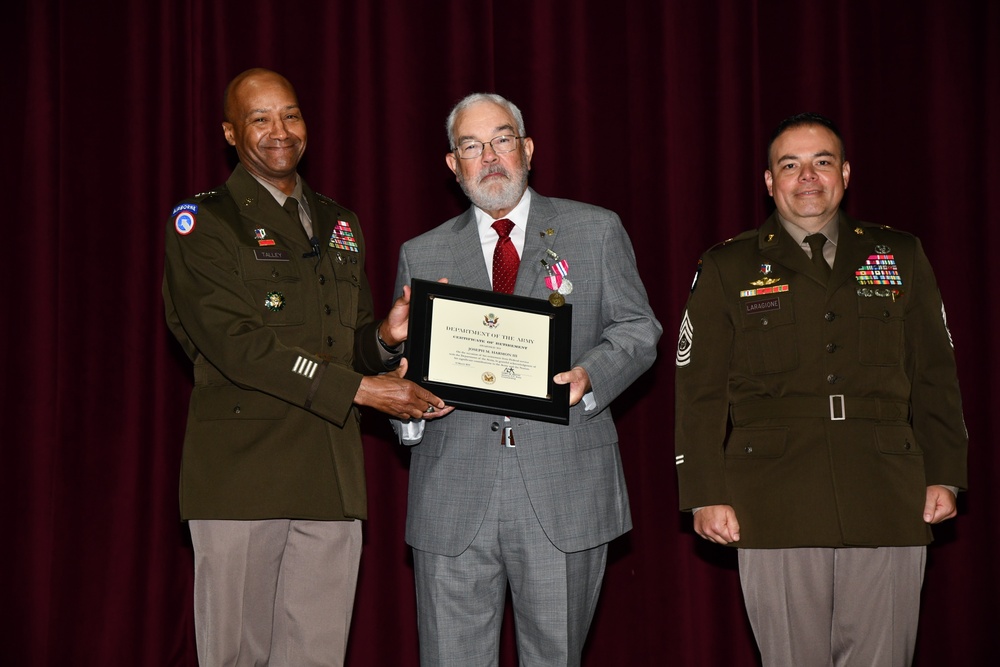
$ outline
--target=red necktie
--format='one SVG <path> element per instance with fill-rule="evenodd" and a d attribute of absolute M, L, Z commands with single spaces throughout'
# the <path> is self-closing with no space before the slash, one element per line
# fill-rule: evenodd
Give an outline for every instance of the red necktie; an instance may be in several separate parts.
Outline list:
<path fill-rule="evenodd" d="M 492 228 L 496 230 L 499 236 L 493 255 L 493 290 L 513 295 L 520 260 L 513 242 L 510 237 L 510 233 L 514 226 L 513 222 L 507 219 L 502 219 L 492 223 Z"/>

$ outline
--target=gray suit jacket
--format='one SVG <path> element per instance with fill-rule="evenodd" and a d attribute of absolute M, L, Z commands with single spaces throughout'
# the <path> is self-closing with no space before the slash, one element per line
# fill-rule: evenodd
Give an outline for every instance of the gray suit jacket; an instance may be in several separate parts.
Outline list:
<path fill-rule="evenodd" d="M 605 543 L 631 529 L 629 505 L 610 403 L 654 362 L 661 327 L 652 312 L 637 270 L 632 245 L 615 212 L 577 202 L 543 197 L 532 191 L 525 243 L 515 289 L 517 295 L 546 299 L 549 294 L 541 261 L 549 247 L 567 262 L 574 289 L 565 299 L 573 305 L 572 366 L 585 367 L 591 379 L 596 407 L 588 412 L 582 402 L 571 409 L 569 425 L 557 425 L 512 417 L 518 460 L 536 516 L 551 542 L 563 552 L 581 551 Z M 444 418 L 427 421 L 422 442 L 411 449 L 406 541 L 419 550 L 452 556 L 462 553 L 471 543 L 485 515 L 500 457 L 503 415 L 458 410 Z M 429 280 L 447 278 L 453 284 L 491 290 L 475 220 L 473 207 L 463 214 L 402 245 L 396 283 L 396 294 L 414 278 Z"/>

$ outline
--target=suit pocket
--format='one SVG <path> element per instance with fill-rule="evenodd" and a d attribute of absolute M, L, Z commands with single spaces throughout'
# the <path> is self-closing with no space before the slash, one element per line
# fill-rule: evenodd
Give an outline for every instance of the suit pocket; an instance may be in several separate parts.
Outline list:
<path fill-rule="evenodd" d="M 745 301 L 740 304 L 742 311 L 742 334 L 747 350 L 747 357 L 751 372 L 758 375 L 765 375 L 793 370 L 798 367 L 798 345 L 792 299 L 775 296 L 767 300 Z M 753 307 L 770 301 L 770 306 Z"/>
<path fill-rule="evenodd" d="M 612 419 L 606 417 L 606 411 L 603 418 L 582 422 L 573 427 L 573 431 L 576 449 L 582 450 L 618 444 L 618 436 L 616 428 Z"/>
<path fill-rule="evenodd" d="M 734 428 L 727 441 L 725 455 L 726 460 L 737 459 L 774 459 L 783 456 L 786 448 L 788 427 L 774 427 L 770 428 Z"/>
<path fill-rule="evenodd" d="M 859 362 L 864 365 L 881 366 L 894 366 L 901 363 L 903 343 L 904 319 L 903 302 L 895 302 L 888 298 L 871 297 L 873 298 L 859 298 Z"/>
<path fill-rule="evenodd" d="M 244 390 L 234 386 L 204 386 L 193 389 L 192 400 L 194 415 L 200 421 L 223 420 L 282 420 L 288 413 L 289 405 L 285 402 L 264 393 Z"/>
<path fill-rule="evenodd" d="M 333 251 L 331 259 L 334 275 L 334 284 L 338 305 L 338 311 L 342 325 L 351 329 L 356 328 L 360 293 L 360 266 L 357 254 L 344 251 Z"/>
<path fill-rule="evenodd" d="M 875 424 L 875 431 L 877 446 L 881 453 L 892 455 L 922 455 L 922 451 L 917 443 L 910 426 L 899 424 Z"/>
<path fill-rule="evenodd" d="M 443 449 L 445 437 L 442 431 L 434 429 L 426 429 L 420 443 L 409 448 L 412 455 L 435 457 L 440 457 Z"/>
<path fill-rule="evenodd" d="M 254 304 L 259 310 L 263 323 L 268 326 L 291 326 L 303 324 L 305 319 L 305 302 L 298 263 L 287 259 L 290 255 L 289 251 L 279 249 L 264 251 L 252 248 L 241 248 L 241 266 L 244 284 L 250 293 Z M 276 260 L 261 259 L 261 256 L 284 258 Z"/>

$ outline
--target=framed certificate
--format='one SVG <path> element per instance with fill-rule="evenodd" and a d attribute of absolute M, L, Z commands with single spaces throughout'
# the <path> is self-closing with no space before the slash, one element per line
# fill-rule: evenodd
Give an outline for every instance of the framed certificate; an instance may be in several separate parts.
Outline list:
<path fill-rule="evenodd" d="M 560 424 L 569 424 L 569 385 L 556 385 L 553 376 L 570 368 L 572 305 L 566 304 L 557 307 L 543 300 L 416 279 L 412 281 L 407 349 L 408 369 L 406 377 L 433 392 L 447 403 L 460 408 L 509 416 L 517 416 Z"/>

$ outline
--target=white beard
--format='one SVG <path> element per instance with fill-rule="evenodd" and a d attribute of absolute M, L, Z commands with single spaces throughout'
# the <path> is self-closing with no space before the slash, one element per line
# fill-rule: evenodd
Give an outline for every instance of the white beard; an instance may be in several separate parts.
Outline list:
<path fill-rule="evenodd" d="M 524 159 L 518 170 L 512 173 L 499 164 L 485 169 L 475 176 L 476 184 L 470 184 L 464 177 L 460 177 L 458 181 L 463 191 L 474 205 L 485 211 L 494 211 L 514 208 L 519 201 L 526 187 L 528 178 L 528 172 Z M 503 173 L 507 178 L 498 189 L 495 185 L 485 186 L 479 185 L 479 180 L 491 173 Z"/>

